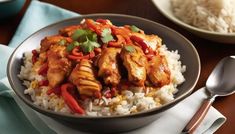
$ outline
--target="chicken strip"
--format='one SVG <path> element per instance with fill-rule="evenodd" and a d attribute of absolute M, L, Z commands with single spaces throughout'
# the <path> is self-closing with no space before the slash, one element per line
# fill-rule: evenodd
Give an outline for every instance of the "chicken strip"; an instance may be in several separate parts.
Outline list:
<path fill-rule="evenodd" d="M 121 76 L 119 71 L 118 62 L 117 56 L 118 56 L 121 50 L 122 49 L 116 48 L 107 48 L 103 50 L 100 57 L 98 61 L 98 65 L 99 69 L 98 74 L 99 77 L 103 77 L 105 84 L 110 85 L 116 86 L 120 82 Z"/>
<path fill-rule="evenodd" d="M 62 82 L 63 82 L 66 76 L 68 76 L 71 70 L 71 63 L 66 57 L 66 47 L 61 45 L 53 45 L 47 53 L 48 61 L 48 68 L 47 77 L 49 82 L 49 86 L 53 87 L 57 86 Z"/>
<path fill-rule="evenodd" d="M 72 39 L 70 38 L 64 37 L 59 35 L 55 35 L 53 36 L 49 36 L 45 37 L 42 41 L 41 39 L 41 43 L 40 46 L 41 44 L 40 52 L 44 52 L 48 50 L 49 50 L 49 48 L 53 45 L 61 45 L 60 42 L 60 41 L 65 40 L 64 44 L 65 43 L 71 43 L 72 41 Z"/>
<path fill-rule="evenodd" d="M 123 61 L 123 63 L 128 72 L 128 80 L 134 84 L 138 86 L 144 86 L 144 83 L 146 79 L 146 70 L 147 60 L 141 48 L 137 46 L 133 45 L 127 45 L 123 47 L 121 53 L 121 57 Z"/>
<path fill-rule="evenodd" d="M 84 59 L 82 60 L 81 60 L 79 64 L 77 64 L 75 68 L 73 70 L 69 78 L 70 81 L 75 85 L 76 85 L 78 90 L 80 94 L 89 96 L 93 96 L 95 92 L 100 92 L 102 88 L 102 87 L 99 81 L 97 80 L 96 80 L 93 66 L 92 65 L 91 61 Z"/>
<path fill-rule="evenodd" d="M 158 87 L 161 87 L 170 83 L 170 70 L 169 70 L 167 62 L 165 57 L 159 56 L 160 55 L 156 56 L 152 57 L 153 58 L 149 61 L 147 69 L 147 73 L 150 80 L 153 84 L 154 85 Z"/>

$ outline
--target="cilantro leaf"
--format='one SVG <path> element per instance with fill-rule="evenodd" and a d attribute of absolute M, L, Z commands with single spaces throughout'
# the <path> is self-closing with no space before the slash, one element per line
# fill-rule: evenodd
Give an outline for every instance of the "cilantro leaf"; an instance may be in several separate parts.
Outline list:
<path fill-rule="evenodd" d="M 87 31 L 82 29 L 79 29 L 77 30 L 73 33 L 71 37 L 72 37 L 73 40 L 77 40 L 80 36 L 84 35 L 88 32 Z"/>
<path fill-rule="evenodd" d="M 99 46 L 101 45 L 96 42 L 92 41 L 87 38 L 87 41 L 82 43 L 80 46 L 83 52 L 88 53 L 94 50 L 95 47 L 101 47 Z"/>
<path fill-rule="evenodd" d="M 60 45 L 64 45 L 68 42 L 64 39 L 61 39 L 58 43 Z"/>
<path fill-rule="evenodd" d="M 79 29 L 77 30 L 73 33 L 71 37 L 73 38 L 71 39 L 81 42 L 85 42 L 86 41 L 86 37 L 87 38 L 92 41 L 97 41 L 97 34 L 96 33 L 91 31 L 92 30 L 83 29 Z"/>
<path fill-rule="evenodd" d="M 74 41 L 66 47 L 66 50 L 67 52 L 71 52 L 75 47 L 80 45 L 79 42 L 75 41 Z"/>
<path fill-rule="evenodd" d="M 132 32 L 139 32 L 141 30 L 139 28 L 134 25 L 133 25 L 130 27 Z"/>
<path fill-rule="evenodd" d="M 101 34 L 102 39 L 101 37 L 101 39 L 103 43 L 108 43 L 110 41 L 114 40 L 112 34 L 111 33 L 111 29 L 110 28 L 107 28 L 103 29 L 103 30 Z"/>
<path fill-rule="evenodd" d="M 135 52 L 135 48 L 132 46 L 124 46 L 125 50 L 128 52 Z"/>
<path fill-rule="evenodd" d="M 67 53 L 68 52 L 71 52 L 73 50 L 74 46 L 73 44 L 69 44 L 66 48 Z"/>

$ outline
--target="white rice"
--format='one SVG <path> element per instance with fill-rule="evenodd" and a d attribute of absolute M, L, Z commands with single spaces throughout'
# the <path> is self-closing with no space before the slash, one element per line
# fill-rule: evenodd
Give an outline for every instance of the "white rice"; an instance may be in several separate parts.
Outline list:
<path fill-rule="evenodd" d="M 173 11 L 176 17 L 178 17 L 178 18 L 186 23 L 199 28 L 207 30 L 212 31 L 223 33 L 234 33 L 235 31 L 235 0 L 171 0 L 171 3 Z"/>
<path fill-rule="evenodd" d="M 181 64 L 180 60 L 180 56 L 177 51 L 169 51 L 165 45 L 162 45 L 159 49 L 160 55 L 165 55 L 171 74 L 172 83 L 164 86 L 159 89 L 155 90 L 151 90 L 152 87 L 150 87 L 145 90 L 139 87 L 128 87 L 132 90 L 122 90 L 121 95 L 111 98 L 105 98 L 103 95 L 101 99 L 97 99 L 91 100 L 92 99 L 87 99 L 83 102 L 83 106 L 87 115 L 92 116 L 101 116 L 120 115 L 124 115 L 138 112 L 158 107 L 173 100 L 174 98 L 174 93 L 178 92 L 177 86 L 185 81 L 184 76 L 181 74 L 186 71 L 186 67 Z M 24 92 L 25 94 L 29 94 L 36 105 L 40 106 L 44 108 L 59 112 L 66 113 L 72 113 L 62 98 L 58 96 L 53 93 L 47 96 L 48 87 L 43 86 L 41 87 L 37 86 L 38 82 L 46 78 L 38 75 L 34 70 L 32 64 L 32 56 L 31 52 L 26 52 L 24 56 L 24 64 L 21 68 L 21 72 L 18 76 L 23 82 L 27 88 Z"/>

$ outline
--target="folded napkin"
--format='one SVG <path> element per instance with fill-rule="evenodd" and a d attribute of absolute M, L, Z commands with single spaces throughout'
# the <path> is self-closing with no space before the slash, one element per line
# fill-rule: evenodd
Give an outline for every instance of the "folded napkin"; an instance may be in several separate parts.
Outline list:
<path fill-rule="evenodd" d="M 6 67 L 7 61 L 14 48 L 18 46 L 21 42 L 34 32 L 39 29 L 54 22 L 67 18 L 78 16 L 76 13 L 62 9 L 58 7 L 52 5 L 37 1 L 33 0 L 29 6 L 13 38 L 8 46 L 0 46 L 0 54 L 2 55 L 0 61 L 1 66 L 0 71 L 0 125 L 1 133 L 8 134 L 19 134 L 32 133 L 53 134 L 57 133 L 62 134 L 72 134 L 74 133 L 79 134 L 83 133 L 63 125 L 56 121 L 33 110 L 23 103 L 15 94 L 12 90 L 6 77 Z M 166 134 L 175 134 L 180 133 L 184 127 L 198 108 L 202 101 L 206 96 L 204 88 L 202 88 L 192 95 L 171 109 L 166 112 L 162 117 L 151 124 L 143 128 L 132 131 L 127 133 L 132 134 L 133 133 L 144 134 L 151 134 L 155 133 Z M 225 122 L 226 118 L 215 109 L 211 107 L 206 117 L 196 132 L 198 134 L 203 133 L 207 133 L 209 134 L 214 132 Z"/>

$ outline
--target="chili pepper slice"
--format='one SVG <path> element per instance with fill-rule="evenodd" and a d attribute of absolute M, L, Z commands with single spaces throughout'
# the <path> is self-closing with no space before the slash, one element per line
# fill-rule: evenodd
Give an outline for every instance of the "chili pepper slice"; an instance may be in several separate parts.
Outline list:
<path fill-rule="evenodd" d="M 100 99 L 102 96 L 100 92 L 99 91 L 95 91 L 97 92 L 94 92 L 94 95 L 95 97 Z"/>
<path fill-rule="evenodd" d="M 48 86 L 49 85 L 49 81 L 47 80 L 42 80 L 40 81 L 39 82 L 39 86 Z"/>
<path fill-rule="evenodd" d="M 68 91 L 68 89 L 72 89 L 75 87 L 70 83 L 65 83 L 67 84 L 63 84 L 61 88 L 62 97 L 63 97 L 66 103 L 70 108 L 73 112 L 81 114 L 84 114 L 85 113 L 84 109 L 80 106 L 76 100 Z"/>
<path fill-rule="evenodd" d="M 133 35 L 130 37 L 131 40 L 137 43 L 141 46 L 143 51 L 144 51 L 145 55 L 147 53 L 149 53 L 149 48 L 147 44 L 145 43 L 143 39 L 137 36 Z"/>
<path fill-rule="evenodd" d="M 108 24 L 108 20 L 104 19 L 97 19 L 96 22 L 103 23 L 104 24 Z"/>
<path fill-rule="evenodd" d="M 33 53 L 32 58 L 32 63 L 34 64 L 36 62 L 39 55 L 39 54 L 35 49 L 33 50 L 32 51 L 32 55 Z"/>
<path fill-rule="evenodd" d="M 79 48 L 80 49 L 79 47 L 75 47 L 72 51 L 72 54 L 76 56 L 83 56 L 83 54 L 84 53 L 80 52 Z"/>
<path fill-rule="evenodd" d="M 52 89 L 47 90 L 47 95 L 49 95 L 53 93 L 59 96 L 61 95 L 61 87 L 57 86 L 59 87 L 50 88 Z"/>
<path fill-rule="evenodd" d="M 101 35 L 102 31 L 101 27 L 95 24 L 96 22 L 90 19 L 86 19 L 85 24 L 86 22 L 87 27 L 91 30 L 95 32 L 99 35 Z"/>
<path fill-rule="evenodd" d="M 125 45 L 125 39 L 120 35 L 116 35 L 117 39 L 117 41 L 110 41 L 108 44 L 108 46 L 113 47 L 121 48 L 124 43 Z"/>
<path fill-rule="evenodd" d="M 44 63 L 41 67 L 38 72 L 39 75 L 43 75 L 43 76 L 47 74 L 48 68 L 48 64 L 46 63 Z"/>

